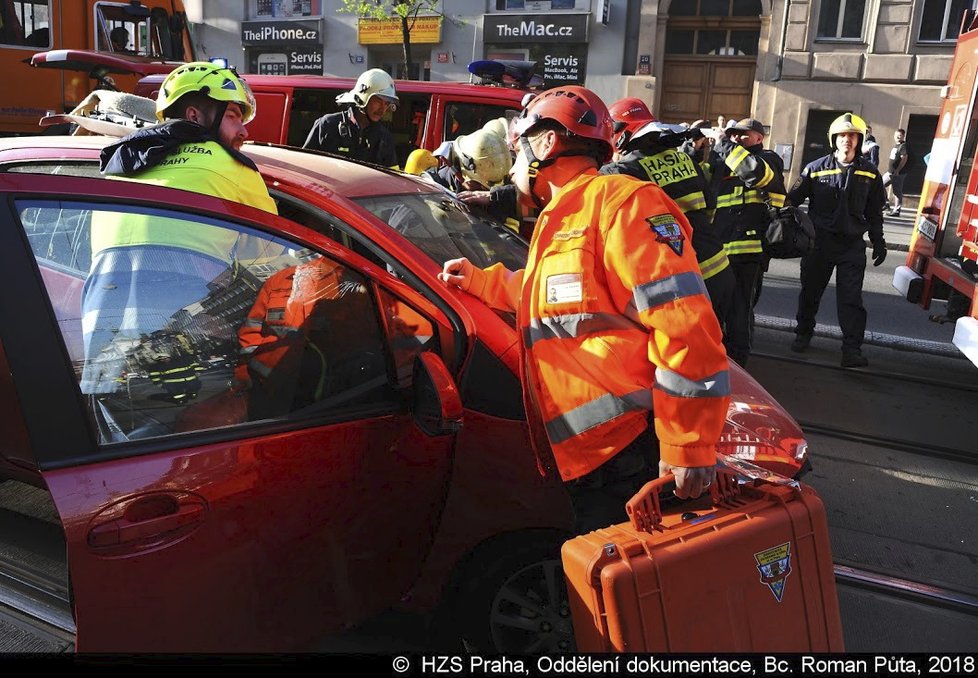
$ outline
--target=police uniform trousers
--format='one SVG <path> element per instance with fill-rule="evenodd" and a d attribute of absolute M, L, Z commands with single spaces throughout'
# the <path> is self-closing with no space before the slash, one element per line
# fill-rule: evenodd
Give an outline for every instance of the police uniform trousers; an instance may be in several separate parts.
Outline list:
<path fill-rule="evenodd" d="M 836 273 L 836 297 L 838 318 L 843 337 L 843 352 L 859 351 L 863 342 L 867 315 L 862 299 L 862 290 L 866 265 L 865 243 L 862 236 L 856 237 L 818 232 L 815 249 L 801 260 L 801 288 L 796 318 L 798 335 L 810 337 L 814 331 L 819 304 L 834 269 Z"/>

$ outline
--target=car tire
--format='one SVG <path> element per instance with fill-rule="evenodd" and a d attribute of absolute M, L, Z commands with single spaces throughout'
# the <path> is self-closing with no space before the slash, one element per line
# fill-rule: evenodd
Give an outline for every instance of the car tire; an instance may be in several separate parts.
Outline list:
<path fill-rule="evenodd" d="M 500 543 L 471 562 L 457 597 L 453 615 L 466 650 L 478 654 L 555 654 L 572 653 L 575 648 L 574 638 L 560 553 L 561 542 L 549 539 L 518 544 Z"/>

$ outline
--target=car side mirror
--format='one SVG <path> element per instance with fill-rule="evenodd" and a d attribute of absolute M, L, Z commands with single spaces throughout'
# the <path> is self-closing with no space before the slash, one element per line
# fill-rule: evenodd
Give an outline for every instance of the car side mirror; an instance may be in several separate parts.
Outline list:
<path fill-rule="evenodd" d="M 437 355 L 431 352 L 423 352 L 416 357 L 413 370 L 413 411 L 415 422 L 424 433 L 430 436 L 439 436 L 457 433 L 462 426 L 463 414 L 463 406 L 457 385 L 443 360 Z"/>

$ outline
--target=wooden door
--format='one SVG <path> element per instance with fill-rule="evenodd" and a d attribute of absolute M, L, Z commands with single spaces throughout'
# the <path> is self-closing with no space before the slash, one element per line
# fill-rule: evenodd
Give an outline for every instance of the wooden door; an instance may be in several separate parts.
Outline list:
<path fill-rule="evenodd" d="M 691 122 L 698 119 L 709 119 L 715 123 L 717 116 L 722 115 L 729 119 L 737 120 L 751 116 L 754 79 L 756 64 L 755 58 L 723 57 L 718 59 L 688 58 L 665 58 L 663 65 L 662 92 L 657 117 L 667 122 Z"/>

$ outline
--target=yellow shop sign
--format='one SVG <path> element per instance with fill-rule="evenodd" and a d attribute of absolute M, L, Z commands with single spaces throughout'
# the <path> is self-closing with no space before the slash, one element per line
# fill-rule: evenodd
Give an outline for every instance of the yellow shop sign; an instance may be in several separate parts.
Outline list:
<path fill-rule="evenodd" d="M 399 44 L 403 42 L 400 18 L 390 19 L 380 19 L 360 18 L 358 25 L 358 42 L 363 45 L 370 44 Z M 441 43 L 441 36 L 442 16 L 419 16 L 414 22 L 410 32 L 410 40 L 411 44 L 434 43 Z"/>

